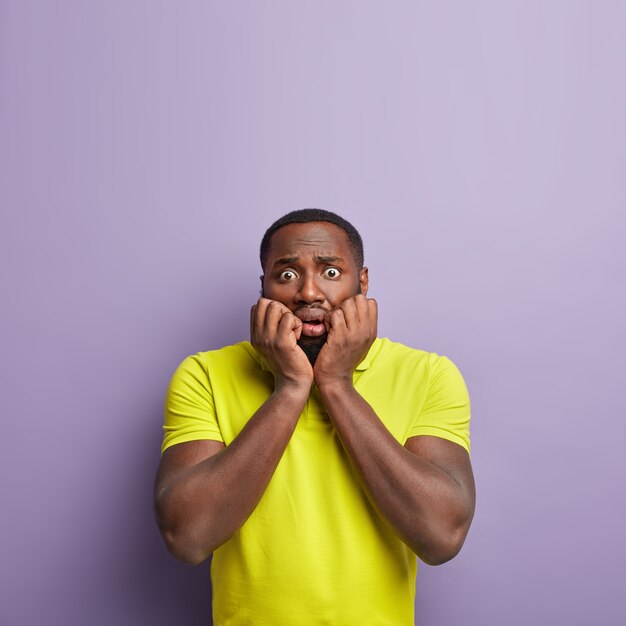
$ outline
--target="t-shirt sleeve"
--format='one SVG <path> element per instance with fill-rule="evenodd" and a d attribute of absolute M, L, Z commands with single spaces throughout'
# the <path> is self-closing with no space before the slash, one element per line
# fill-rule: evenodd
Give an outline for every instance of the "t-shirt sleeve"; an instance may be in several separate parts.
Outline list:
<path fill-rule="evenodd" d="M 469 395 L 463 377 L 454 363 L 447 358 L 433 355 L 436 359 L 432 367 L 427 396 L 419 416 L 408 436 L 429 435 L 444 438 L 459 444 L 469 452 L 470 448 L 469 428 L 470 416 L 470 404 Z"/>
<path fill-rule="evenodd" d="M 181 363 L 172 376 L 166 395 L 164 407 L 164 437 L 162 445 L 162 452 L 172 445 L 195 440 L 209 440 L 224 441 L 216 417 L 212 388 L 210 382 L 209 376 L 204 366 L 200 355 L 194 355 L 188 357 Z"/>

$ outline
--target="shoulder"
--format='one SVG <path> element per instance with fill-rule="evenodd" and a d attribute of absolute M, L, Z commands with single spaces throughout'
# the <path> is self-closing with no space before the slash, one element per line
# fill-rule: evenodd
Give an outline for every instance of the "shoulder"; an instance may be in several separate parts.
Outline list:
<path fill-rule="evenodd" d="M 181 377 L 192 384 L 210 388 L 215 392 L 219 390 L 227 390 L 236 394 L 246 393 L 253 388 L 259 386 L 266 387 L 268 382 L 273 382 L 273 377 L 263 361 L 261 356 L 254 348 L 248 340 L 239 343 L 222 347 L 218 349 L 201 352 L 188 356 L 180 365 L 173 378 L 174 380 Z"/>
<path fill-rule="evenodd" d="M 409 365 L 417 365 L 431 369 L 447 365 L 452 363 L 447 357 L 431 352 L 411 347 L 399 342 L 394 341 L 384 338 L 377 338 L 372 348 L 370 361 L 372 365 L 380 366 Z"/>
<path fill-rule="evenodd" d="M 403 393 L 409 395 L 406 390 L 413 389 L 416 395 L 409 397 L 418 408 L 418 416 L 407 434 L 408 438 L 423 435 L 445 439 L 458 444 L 468 452 L 470 448 L 469 425 L 471 412 L 469 394 L 463 377 L 454 362 L 449 358 L 433 352 L 418 350 L 396 342 L 381 340 L 383 344 L 380 354 L 384 369 L 392 371 L 393 381 L 401 381 Z"/>
<path fill-rule="evenodd" d="M 197 387 L 210 387 L 210 381 L 216 373 L 237 372 L 259 372 L 264 369 L 259 356 L 248 340 L 239 343 L 222 347 L 218 349 L 203 351 L 185 357 L 172 374 L 169 387 L 174 389 L 191 385 Z"/>
<path fill-rule="evenodd" d="M 260 357 L 248 340 L 236 344 L 224 346 L 220 348 L 211 350 L 198 352 L 188 356 L 181 362 L 177 369 L 190 372 L 197 371 L 201 371 L 208 372 L 210 368 L 218 364 L 223 365 L 242 366 L 248 364 L 255 364 L 261 367 Z"/>
<path fill-rule="evenodd" d="M 449 358 L 440 354 L 410 347 L 399 342 L 392 341 L 387 338 L 378 338 L 363 363 L 363 369 L 370 369 L 373 375 L 386 377 L 391 376 L 395 379 L 406 381 L 410 380 L 419 382 L 426 385 L 432 391 L 442 385 L 450 391 L 455 390 L 461 393 L 466 393 L 464 380 L 455 363 Z"/>

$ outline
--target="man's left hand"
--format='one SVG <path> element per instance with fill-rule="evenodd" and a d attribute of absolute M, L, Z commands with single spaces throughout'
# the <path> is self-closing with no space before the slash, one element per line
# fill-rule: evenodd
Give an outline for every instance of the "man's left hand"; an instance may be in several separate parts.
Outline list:
<path fill-rule="evenodd" d="M 314 378 L 318 387 L 331 383 L 347 383 L 352 384 L 353 373 L 356 367 L 365 356 L 377 336 L 377 302 L 373 299 L 368 299 L 363 295 L 359 294 L 344 301 L 336 308 L 326 314 L 324 321 L 328 334 L 326 342 L 322 348 L 314 366 Z"/>

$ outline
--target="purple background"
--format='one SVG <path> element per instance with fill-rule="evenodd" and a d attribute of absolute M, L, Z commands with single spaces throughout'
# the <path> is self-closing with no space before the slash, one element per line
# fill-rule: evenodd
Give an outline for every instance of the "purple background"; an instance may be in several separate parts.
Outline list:
<path fill-rule="evenodd" d="M 151 484 L 159 456 L 163 394 L 172 371 L 186 355 L 247 337 L 248 309 L 259 294 L 257 247 L 263 231 L 279 214 L 315 205 L 344 214 L 363 232 L 373 295 L 381 309 L 380 334 L 452 357 L 464 374 L 473 399 L 473 459 L 478 486 L 478 512 L 464 549 L 456 560 L 439 568 L 419 568 L 416 623 L 430 626 L 615 625 L 626 623 L 626 572 L 624 416 L 624 212 L 626 205 L 626 4 L 620 1 L 316 3 L 35 2 L 0 1 L 1 407 L 0 625 L 208 625 L 208 568 L 190 569 L 167 556 L 152 518 Z"/>

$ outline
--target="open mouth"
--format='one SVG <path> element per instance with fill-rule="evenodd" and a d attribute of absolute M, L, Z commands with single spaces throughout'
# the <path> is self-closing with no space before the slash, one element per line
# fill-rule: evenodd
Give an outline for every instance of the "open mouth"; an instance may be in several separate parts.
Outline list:
<path fill-rule="evenodd" d="M 301 309 L 294 312 L 294 314 L 303 322 L 302 333 L 303 336 L 312 337 L 320 337 L 326 333 L 326 327 L 324 323 L 324 318 L 326 311 L 322 309 Z"/>

